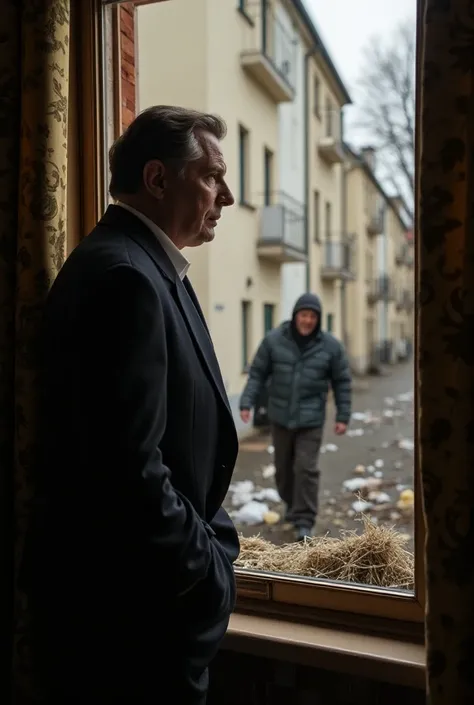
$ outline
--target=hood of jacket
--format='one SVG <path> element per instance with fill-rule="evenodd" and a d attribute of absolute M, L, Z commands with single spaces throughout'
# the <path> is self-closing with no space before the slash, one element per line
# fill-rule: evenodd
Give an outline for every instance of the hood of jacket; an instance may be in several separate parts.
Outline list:
<path fill-rule="evenodd" d="M 321 330 L 322 304 L 320 299 L 316 294 L 306 293 L 299 297 L 294 306 L 291 323 L 290 325 L 291 333 L 298 345 L 303 345 L 304 346 L 314 340 L 319 336 Z M 298 312 L 303 310 L 311 310 L 318 314 L 318 321 L 315 330 L 309 335 L 305 336 L 300 334 L 296 328 L 295 321 L 295 317 Z"/>

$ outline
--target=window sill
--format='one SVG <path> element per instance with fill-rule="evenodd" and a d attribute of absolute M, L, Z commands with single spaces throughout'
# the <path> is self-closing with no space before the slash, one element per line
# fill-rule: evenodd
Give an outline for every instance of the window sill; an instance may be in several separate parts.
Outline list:
<path fill-rule="evenodd" d="M 425 649 L 423 645 L 410 643 L 405 640 L 352 632 L 346 630 L 302 624 L 265 617 L 237 613 L 232 616 L 223 647 L 224 649 L 301 665 L 320 668 L 350 675 L 364 676 L 382 682 L 403 685 L 421 690 L 425 689 Z"/>

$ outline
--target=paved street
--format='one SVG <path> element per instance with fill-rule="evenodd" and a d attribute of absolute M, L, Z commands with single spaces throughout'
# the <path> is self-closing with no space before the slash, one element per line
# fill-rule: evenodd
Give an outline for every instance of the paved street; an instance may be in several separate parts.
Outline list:
<path fill-rule="evenodd" d="M 355 392 L 353 400 L 353 417 L 348 435 L 340 438 L 333 433 L 334 410 L 330 402 L 322 455 L 320 457 L 321 482 L 320 503 L 317 531 L 320 535 L 338 536 L 341 529 L 361 529 L 361 512 L 381 524 L 394 526 L 402 533 L 413 536 L 411 490 L 413 486 L 413 445 L 414 427 L 413 404 L 413 362 L 408 362 L 389 368 L 384 376 L 368 378 L 367 390 Z M 292 540 L 292 530 L 281 522 L 271 523 L 277 518 L 274 512 L 282 514 L 283 508 L 274 491 L 274 471 L 271 441 L 268 435 L 258 435 L 242 442 L 232 487 L 226 501 L 227 509 L 235 513 L 234 520 L 245 536 L 259 534 L 278 544 Z"/>

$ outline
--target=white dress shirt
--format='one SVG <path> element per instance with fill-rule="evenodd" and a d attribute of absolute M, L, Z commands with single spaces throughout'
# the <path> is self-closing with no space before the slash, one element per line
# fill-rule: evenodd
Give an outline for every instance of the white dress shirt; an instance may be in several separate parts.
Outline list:
<path fill-rule="evenodd" d="M 170 239 L 155 223 L 142 213 L 129 205 L 116 200 L 115 205 L 119 206 L 132 213 L 144 223 L 151 231 L 155 236 L 167 254 L 181 280 L 183 280 L 189 270 L 190 264 L 181 252 Z"/>

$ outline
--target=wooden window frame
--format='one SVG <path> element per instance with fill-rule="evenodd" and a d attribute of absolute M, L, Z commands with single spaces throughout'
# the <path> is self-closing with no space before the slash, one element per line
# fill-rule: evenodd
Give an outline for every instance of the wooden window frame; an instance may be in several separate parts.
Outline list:
<path fill-rule="evenodd" d="M 236 569 L 237 589 L 237 611 L 296 620 L 301 623 L 318 623 L 406 638 L 412 641 L 423 642 L 425 599 L 424 545 L 425 533 L 422 506 L 419 430 L 416 424 L 414 434 L 416 447 L 414 484 L 415 492 L 414 532 L 415 538 L 415 593 L 382 590 L 368 586 L 352 585 L 283 574 L 269 574 L 255 571 Z M 81 121 L 82 151 L 81 172 L 81 227 L 84 235 L 93 228 L 102 212 L 105 201 L 104 187 L 105 145 L 103 123 L 102 0 L 80 0 L 80 20 L 82 75 L 78 105 L 82 106 Z M 421 19 L 423 15 L 422 0 L 418 0 L 417 69 L 419 75 L 422 46 Z M 419 138 L 420 114 L 417 110 L 416 154 L 418 166 L 420 153 Z M 419 419 L 423 400 L 415 398 L 415 419 Z M 420 372 L 417 360 L 415 372 L 415 390 Z M 417 83 L 417 105 L 420 105 L 420 79 Z M 416 271 L 415 290 L 419 290 L 419 275 Z M 415 332 L 415 349 L 417 349 L 417 332 Z M 416 187 L 419 194 L 419 179 Z M 416 310 L 415 329 L 418 315 Z"/>

